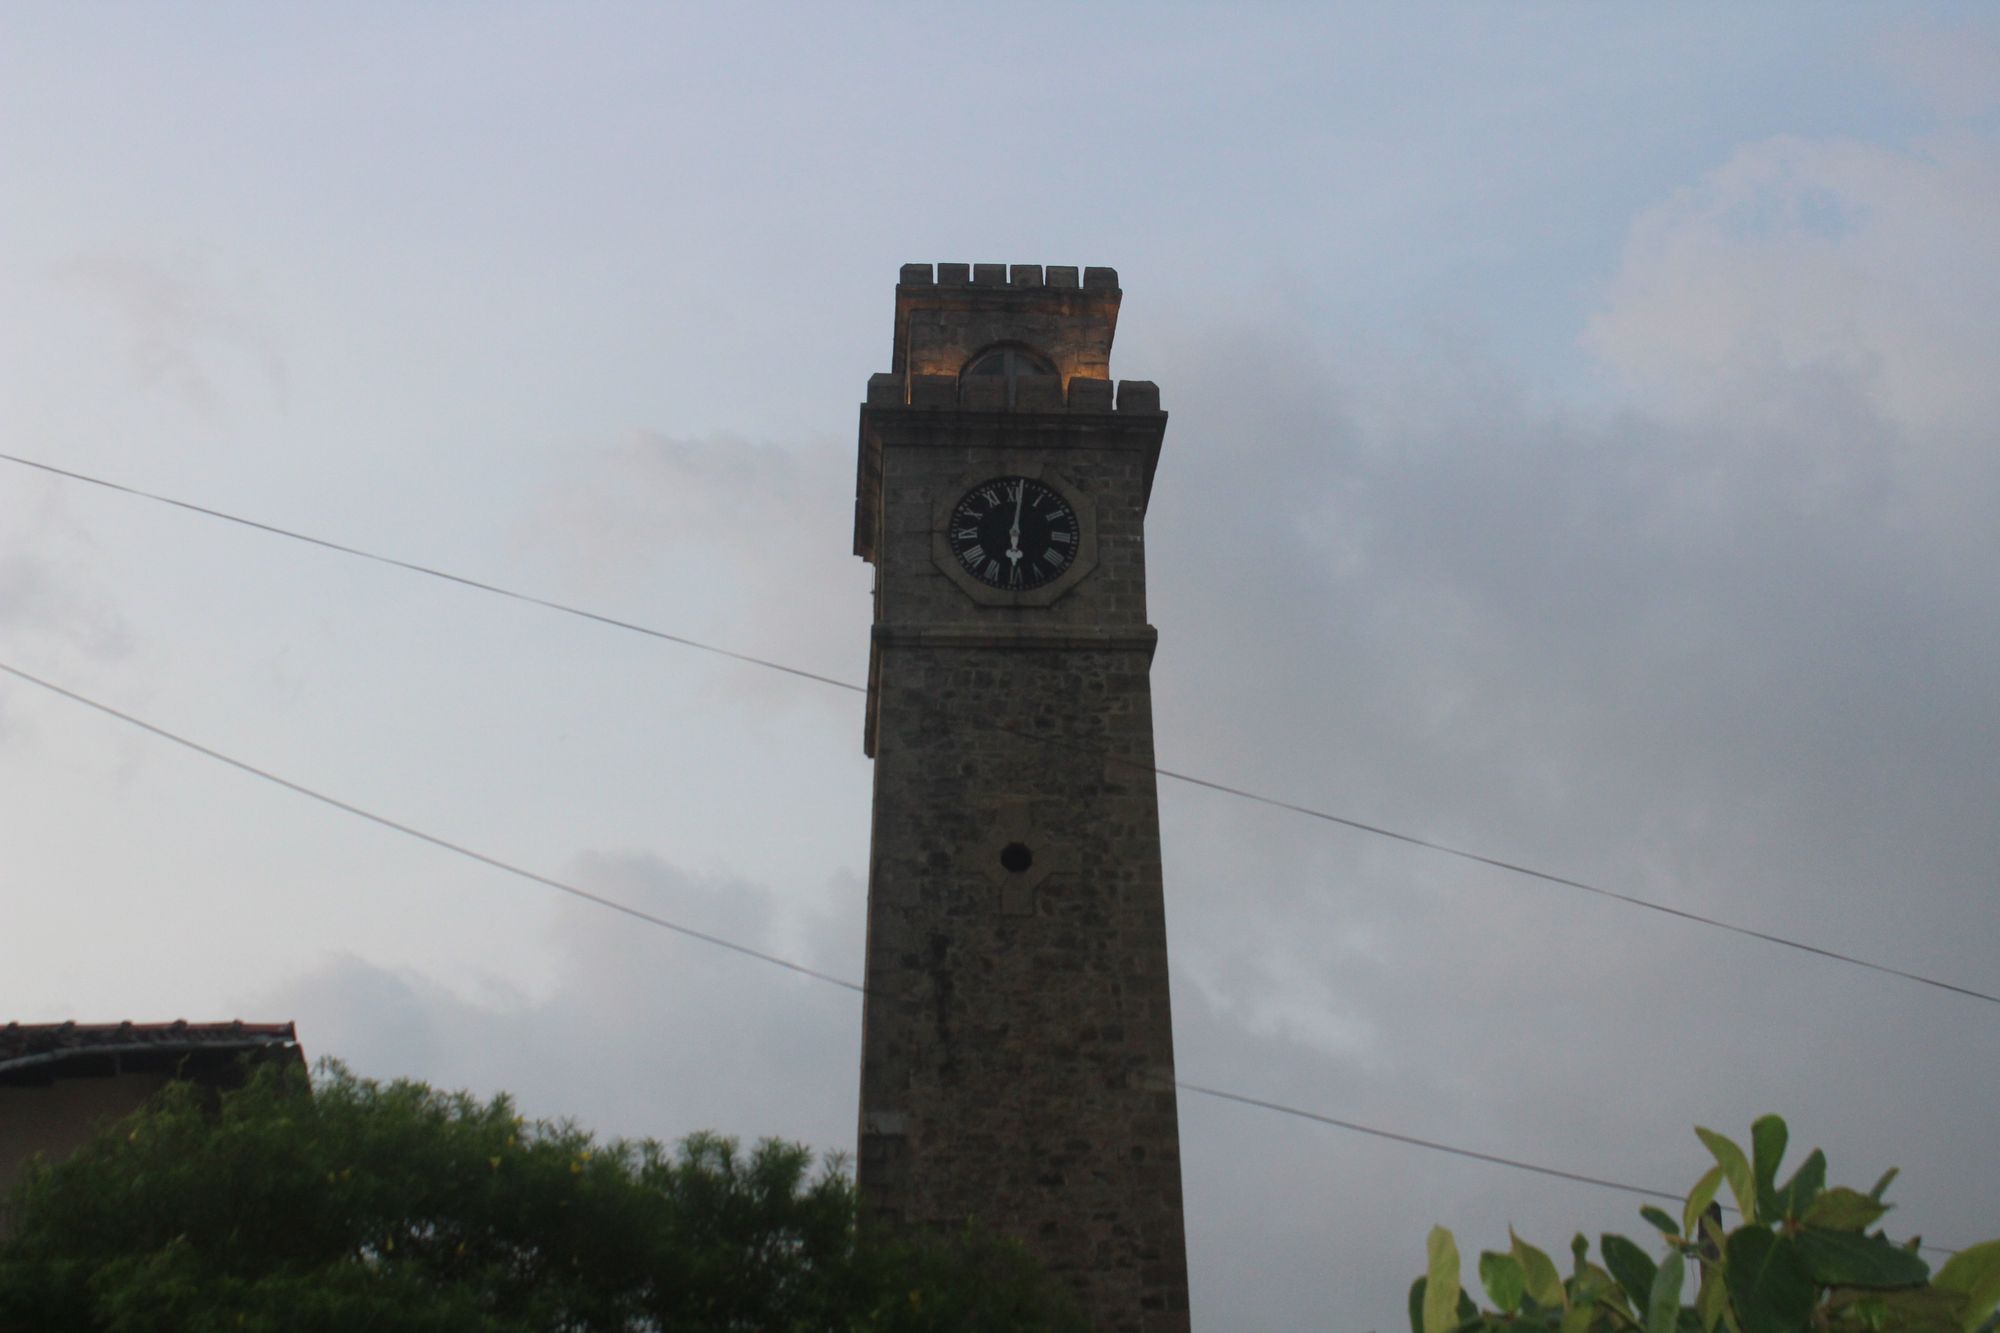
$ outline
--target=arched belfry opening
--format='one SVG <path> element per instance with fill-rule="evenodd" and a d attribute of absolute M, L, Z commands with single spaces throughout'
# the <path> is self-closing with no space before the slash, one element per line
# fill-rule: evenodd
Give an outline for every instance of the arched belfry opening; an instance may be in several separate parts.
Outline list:
<path fill-rule="evenodd" d="M 1033 348 L 1018 342 L 1004 342 L 991 345 L 974 354 L 960 370 L 961 387 L 970 379 L 1001 379 L 1005 385 L 1005 405 L 1010 408 L 1017 406 L 1018 383 L 1025 377 L 1055 377 L 1057 370 L 1052 360 Z"/>

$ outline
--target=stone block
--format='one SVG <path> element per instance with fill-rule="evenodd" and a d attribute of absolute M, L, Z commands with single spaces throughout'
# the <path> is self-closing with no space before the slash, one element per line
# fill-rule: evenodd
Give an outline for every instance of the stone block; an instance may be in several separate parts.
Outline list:
<path fill-rule="evenodd" d="M 936 271 L 936 281 L 938 286 L 962 286 L 970 283 L 970 265 L 963 263 L 938 263 Z"/>
<path fill-rule="evenodd" d="M 900 406 L 906 402 L 906 391 L 903 377 L 893 373 L 878 373 L 870 376 L 867 392 L 867 403 L 871 406 Z"/>
<path fill-rule="evenodd" d="M 1060 378 L 1053 374 L 1020 375 L 1016 380 L 1014 408 L 1023 411 L 1061 411 L 1064 405 Z"/>
<path fill-rule="evenodd" d="M 1112 381 L 1108 379 L 1077 376 L 1070 378 L 1068 388 L 1068 406 L 1071 411 L 1086 412 L 1109 412 L 1113 410 L 1114 393 Z"/>
<path fill-rule="evenodd" d="M 1010 266 L 1010 284 L 1017 287 L 1038 288 L 1044 286 L 1043 266 L 1036 264 L 1016 264 Z"/>
<path fill-rule="evenodd" d="M 947 408 L 957 406 L 957 377 L 953 375 L 912 375 L 910 379 L 909 404 L 914 407 Z"/>
<path fill-rule="evenodd" d="M 1118 383 L 1117 408 L 1118 412 L 1136 412 L 1157 413 L 1160 409 L 1158 385 L 1150 381 L 1126 380 Z"/>
<path fill-rule="evenodd" d="M 974 375 L 965 377 L 961 384 L 960 403 L 965 408 L 975 410 L 1000 410 L 1007 407 L 1007 382 L 1003 377 Z"/>
<path fill-rule="evenodd" d="M 932 265 L 928 263 L 902 265 L 899 274 L 899 284 L 903 286 L 933 286 L 933 272 Z"/>
<path fill-rule="evenodd" d="M 1046 271 L 1046 285 L 1053 288 L 1077 288 L 1079 284 L 1079 269 L 1074 266 L 1047 266 Z"/>
<path fill-rule="evenodd" d="M 1087 289 L 1118 289 L 1118 276 L 1115 268 L 1105 267 L 1086 267 L 1083 272 L 1083 286 Z"/>
<path fill-rule="evenodd" d="M 972 284 L 976 286 L 1005 286 L 1007 281 L 1007 265 L 999 263 L 975 263 L 972 267 Z"/>

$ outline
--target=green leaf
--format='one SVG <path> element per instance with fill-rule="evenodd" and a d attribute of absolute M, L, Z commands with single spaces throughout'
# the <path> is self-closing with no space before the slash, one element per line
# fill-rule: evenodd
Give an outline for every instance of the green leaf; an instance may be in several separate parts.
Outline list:
<path fill-rule="evenodd" d="M 1641 1207 L 1640 1212 L 1642 1217 L 1667 1236 L 1676 1238 L 1681 1234 L 1679 1226 L 1671 1216 L 1657 1207 L 1647 1205 Z"/>
<path fill-rule="evenodd" d="M 1930 1279 L 1930 1265 L 1884 1237 L 1880 1231 L 1874 1235 L 1863 1235 L 1857 1231 L 1829 1231 L 1823 1227 L 1804 1227 L 1794 1238 L 1807 1272 L 1827 1287 L 1913 1287 Z"/>
<path fill-rule="evenodd" d="M 1783 1215 L 1775 1186 L 1776 1173 L 1788 1142 L 1788 1130 L 1782 1117 L 1767 1114 L 1752 1123 L 1752 1161 L 1757 1197 L 1757 1219 L 1775 1224 Z"/>
<path fill-rule="evenodd" d="M 1718 1164 L 1703 1175 L 1690 1192 L 1684 1205 L 1682 1221 L 1682 1234 L 1692 1239 L 1699 1237 L 1699 1220 L 1712 1201 L 1724 1177 L 1723 1167 Z"/>
<path fill-rule="evenodd" d="M 1593 1264 L 1586 1264 L 1583 1270 L 1570 1284 L 1572 1306 L 1601 1304 L 1628 1315 L 1632 1312 L 1623 1288 L 1610 1273 Z"/>
<path fill-rule="evenodd" d="M 1839 1288 L 1830 1293 L 1827 1310 L 1835 1316 L 1831 1326 L 1843 1329 L 1852 1328 L 1855 1321 L 1880 1333 L 1961 1333 L 1960 1317 L 1964 1300 L 1963 1294 L 1927 1286 L 1917 1286 L 1886 1290 Z"/>
<path fill-rule="evenodd" d="M 1697 1125 L 1695 1132 L 1717 1161 L 1730 1186 L 1738 1207 L 1746 1222 L 1754 1222 L 1758 1219 L 1755 1181 L 1749 1161 L 1738 1145 L 1726 1137 Z"/>
<path fill-rule="evenodd" d="M 1713 1333 L 1723 1318 L 1728 1304 L 1726 1287 L 1723 1280 L 1723 1274 L 1720 1266 L 1708 1266 L 1703 1270 L 1696 1303 L 1696 1307 L 1704 1333 Z"/>
<path fill-rule="evenodd" d="M 1777 1191 L 1777 1209 L 1766 1219 L 1774 1221 L 1779 1217 L 1795 1219 L 1800 1217 L 1816 1199 L 1824 1187 L 1826 1164 L 1825 1154 L 1815 1148 L 1787 1183 Z"/>
<path fill-rule="evenodd" d="M 1817 1287 L 1789 1240 L 1758 1224 L 1740 1228 L 1729 1236 L 1725 1245 L 1726 1279 L 1731 1303 L 1743 1333 L 1799 1333 L 1808 1328 L 1816 1301 Z"/>
<path fill-rule="evenodd" d="M 1550 1257 L 1535 1247 L 1521 1240 L 1509 1227 L 1512 1255 L 1523 1271 L 1527 1295 L 1546 1308 L 1558 1308 L 1564 1304 L 1564 1293 L 1561 1280 Z"/>
<path fill-rule="evenodd" d="M 1946 1262 L 1932 1280 L 1936 1288 L 1965 1293 L 1968 1300 L 1962 1326 L 1966 1333 L 1972 1333 L 2000 1304 L 2000 1238 L 1966 1247 Z"/>
<path fill-rule="evenodd" d="M 1656 1275 L 1655 1264 L 1638 1246 L 1625 1237 L 1611 1233 L 1600 1236 L 1600 1249 L 1607 1267 L 1638 1309 L 1646 1310 Z"/>
<path fill-rule="evenodd" d="M 1526 1277 L 1521 1265 L 1510 1255 L 1483 1250 L 1479 1259 L 1479 1271 L 1482 1283 L 1494 1307 L 1510 1315 L 1518 1312 L 1526 1287 Z"/>
<path fill-rule="evenodd" d="M 1684 1280 L 1684 1261 L 1679 1249 L 1671 1249 L 1658 1266 L 1646 1306 L 1646 1333 L 1676 1333 L 1680 1311 L 1680 1296 Z"/>
<path fill-rule="evenodd" d="M 1844 1187 L 1836 1187 L 1821 1193 L 1799 1217 L 1805 1225 L 1844 1231 L 1863 1231 L 1890 1209 L 1872 1197 Z"/>
<path fill-rule="evenodd" d="M 1880 1201 L 1887 1188 L 1899 1173 L 1899 1168 L 1891 1167 L 1880 1177 L 1869 1193 L 1870 1198 Z"/>
<path fill-rule="evenodd" d="M 1460 1323 L 1456 1316 L 1460 1287 L 1460 1256 L 1452 1233 L 1440 1225 L 1432 1228 L 1428 1238 L 1427 1286 L 1423 1301 L 1421 1333 L 1448 1333 Z"/>
<path fill-rule="evenodd" d="M 1854 1232 L 1805 1227 L 1793 1238 L 1800 1258 L 1811 1276 L 1821 1284 L 1875 1288 L 1913 1286 L 1926 1282 L 1930 1275 L 1927 1262 L 1879 1235 L 1867 1236 Z"/>

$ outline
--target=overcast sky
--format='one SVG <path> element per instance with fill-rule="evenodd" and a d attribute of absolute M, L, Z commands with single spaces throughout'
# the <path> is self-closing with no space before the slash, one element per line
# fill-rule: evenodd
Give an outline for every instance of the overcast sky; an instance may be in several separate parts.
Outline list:
<path fill-rule="evenodd" d="M 849 554 L 856 403 L 888 360 L 897 265 L 937 260 L 1115 265 L 1126 292 L 1113 375 L 1157 380 L 1171 417 L 1149 523 L 1158 749 L 1162 765 L 1988 992 L 2000 989 L 2000 24 L 1984 6 L 1796 5 L 1207 7 L 1156 3 L 1077 6 L 0 6 L 0 449 L 854 681 L 865 674 L 870 572 Z M 0 661 L 381 814 L 711 933 L 859 978 L 870 796 L 859 696 L 0 462 Z M 2000 1008 L 1168 780 L 1161 788 L 1179 1070 L 1186 1079 L 1413 1135 L 1674 1190 L 1703 1169 L 1694 1123 L 1735 1133 L 1776 1110 L 1852 1184 L 1899 1164 L 1897 1227 L 1949 1245 L 2000 1234 Z M 851 993 L 607 913 L 308 801 L 20 681 L 0 676 L 0 1020 L 296 1020 L 308 1054 L 486 1092 L 611 1133 L 672 1138 L 702 1127 L 852 1147 L 860 1006 Z M 1395 1329 L 1434 1221 L 1477 1248 L 1641 1226 L 1636 1200 L 1189 1094 L 1181 1112 L 1194 1314 L 1204 1329 Z"/>

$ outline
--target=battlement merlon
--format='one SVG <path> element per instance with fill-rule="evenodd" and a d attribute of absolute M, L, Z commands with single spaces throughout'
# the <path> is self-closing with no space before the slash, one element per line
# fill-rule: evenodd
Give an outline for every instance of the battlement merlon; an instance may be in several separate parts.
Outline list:
<path fill-rule="evenodd" d="M 1109 379 L 1109 359 L 1121 296 L 1116 269 L 1105 267 L 945 263 L 903 265 L 898 279 L 891 372 L 903 375 L 956 375 L 977 353 L 997 345 L 1022 346 L 1048 359 L 1065 385 L 1073 377 Z"/>

